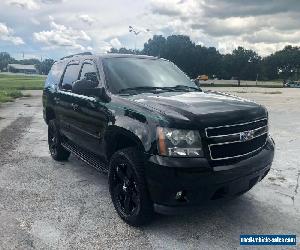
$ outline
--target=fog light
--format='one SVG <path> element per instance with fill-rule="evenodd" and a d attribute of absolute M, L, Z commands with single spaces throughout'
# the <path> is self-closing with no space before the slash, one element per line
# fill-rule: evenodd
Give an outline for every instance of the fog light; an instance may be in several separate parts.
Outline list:
<path fill-rule="evenodd" d="M 178 200 L 182 198 L 183 196 L 183 191 L 178 191 L 176 194 L 175 199 Z"/>
<path fill-rule="evenodd" d="M 186 196 L 186 192 L 183 190 L 179 191 L 176 193 L 175 199 L 178 201 L 181 201 L 186 202 L 187 200 Z"/>
<path fill-rule="evenodd" d="M 169 156 L 184 156 L 197 157 L 202 156 L 202 149 L 200 148 L 180 148 L 174 147 L 176 148 L 169 148 Z"/>

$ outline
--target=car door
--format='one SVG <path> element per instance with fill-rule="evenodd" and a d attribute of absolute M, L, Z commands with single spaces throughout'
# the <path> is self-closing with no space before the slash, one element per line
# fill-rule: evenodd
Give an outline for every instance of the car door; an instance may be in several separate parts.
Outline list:
<path fill-rule="evenodd" d="M 103 139 L 103 135 L 108 123 L 108 119 L 107 110 L 105 103 L 98 97 L 94 95 L 83 95 L 75 94 L 74 104 L 77 108 L 76 113 L 76 120 L 72 126 L 75 126 L 76 136 L 76 144 L 96 154 L 101 157 L 104 157 Z M 96 65 L 94 61 L 90 60 L 87 60 L 83 62 L 81 69 L 79 80 L 86 80 L 94 82 L 96 87 L 95 92 L 96 94 L 96 88 L 102 87 L 102 82 Z"/>
<path fill-rule="evenodd" d="M 74 129 L 72 125 L 76 119 L 76 114 L 77 116 L 76 110 L 74 106 L 74 95 L 72 92 L 72 86 L 75 81 L 78 80 L 79 75 L 80 67 L 79 61 L 72 61 L 67 64 L 63 74 L 62 79 L 58 87 L 57 95 L 54 99 L 56 110 L 57 118 L 59 122 L 60 126 L 61 133 L 63 133 L 70 141 L 75 141 L 75 133 Z"/>

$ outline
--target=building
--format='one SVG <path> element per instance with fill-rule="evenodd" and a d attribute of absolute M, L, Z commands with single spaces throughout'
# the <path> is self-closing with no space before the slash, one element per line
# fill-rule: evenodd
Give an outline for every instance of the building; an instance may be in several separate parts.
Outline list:
<path fill-rule="evenodd" d="M 30 65 L 14 64 L 8 64 L 8 72 L 15 73 L 33 74 L 37 74 L 38 72 L 35 66 L 34 65 Z"/>

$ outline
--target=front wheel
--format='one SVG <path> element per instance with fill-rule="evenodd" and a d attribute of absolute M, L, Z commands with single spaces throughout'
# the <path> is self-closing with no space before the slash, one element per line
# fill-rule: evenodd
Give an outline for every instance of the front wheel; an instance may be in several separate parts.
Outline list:
<path fill-rule="evenodd" d="M 133 226 L 139 226 L 150 222 L 153 216 L 153 204 L 150 199 L 144 175 L 142 158 L 140 156 L 140 152 L 134 148 L 128 148 L 116 152 L 111 158 L 109 172 L 109 188 L 113 204 L 120 217 L 127 223 Z"/>
<path fill-rule="evenodd" d="M 56 124 L 55 120 L 50 120 L 48 124 L 48 140 L 49 150 L 51 155 L 54 160 L 59 161 L 65 161 L 69 158 L 70 154 L 70 152 L 65 149 L 61 144 L 61 136 L 59 132 L 59 130 Z"/>

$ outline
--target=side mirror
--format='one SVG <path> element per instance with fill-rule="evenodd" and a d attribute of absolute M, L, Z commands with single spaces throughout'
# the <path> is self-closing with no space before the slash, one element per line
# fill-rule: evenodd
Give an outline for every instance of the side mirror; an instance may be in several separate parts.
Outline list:
<path fill-rule="evenodd" d="M 110 102 L 110 98 L 103 87 L 101 88 L 98 87 L 98 82 L 93 81 L 84 79 L 81 80 L 79 80 L 75 81 L 72 88 L 72 92 L 78 94 L 88 96 L 92 96 L 97 97 L 106 102 Z"/>
<path fill-rule="evenodd" d="M 96 96 L 102 100 L 103 102 L 107 102 L 106 103 L 111 101 L 111 98 L 107 93 L 104 87 L 100 87 L 102 88 L 96 88 Z"/>
<path fill-rule="evenodd" d="M 91 95 L 95 94 L 95 90 L 98 85 L 98 83 L 96 82 L 91 82 L 93 81 L 82 79 L 84 80 L 79 80 L 75 81 L 72 87 L 72 92 L 78 94 L 87 95 Z"/>

